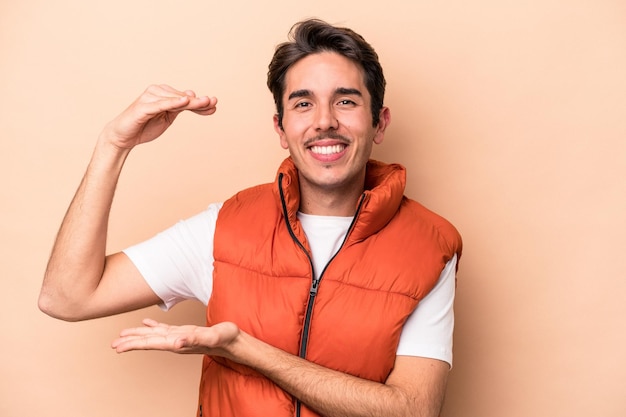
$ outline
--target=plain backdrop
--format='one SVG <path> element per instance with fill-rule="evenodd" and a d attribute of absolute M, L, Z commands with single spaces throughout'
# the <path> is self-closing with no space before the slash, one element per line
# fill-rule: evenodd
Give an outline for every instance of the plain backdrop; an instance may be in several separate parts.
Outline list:
<path fill-rule="evenodd" d="M 393 120 L 384 143 L 375 149 L 374 158 L 404 164 L 408 170 L 407 194 L 452 221 L 464 236 L 465 249 L 458 276 L 454 357 L 443 417 L 626 416 L 625 302 L 626 284 L 626 3 L 622 0 L 461 1 L 351 0 L 286 1 L 114 0 L 95 2 L 72 0 L 0 1 L 0 281 L 2 300 L 0 318 L 0 416 L 195 416 L 200 357 L 154 352 L 115 353 L 108 347 L 121 329 L 137 325 L 144 316 L 178 324 L 204 324 L 203 306 L 189 301 L 165 313 L 156 308 L 84 323 L 65 323 L 49 318 L 36 308 L 44 268 L 59 224 L 81 178 L 100 130 L 151 83 L 163 83 L 219 97 L 219 111 L 208 119 L 185 113 L 160 140 L 132 151 L 122 176 L 111 216 L 108 246 L 113 252 L 144 239 L 244 187 L 272 180 L 278 163 L 286 156 L 272 128 L 273 101 L 264 81 L 274 47 L 285 39 L 291 25 L 302 18 L 317 17 L 356 29 L 377 49 L 388 80 L 387 101 Z"/>

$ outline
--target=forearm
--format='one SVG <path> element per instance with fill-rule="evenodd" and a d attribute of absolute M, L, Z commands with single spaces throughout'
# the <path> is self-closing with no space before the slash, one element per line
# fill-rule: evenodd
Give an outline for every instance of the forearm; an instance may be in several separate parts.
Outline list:
<path fill-rule="evenodd" d="M 39 307 L 49 315 L 67 320 L 78 320 L 113 314 L 154 304 L 159 300 L 131 262 L 122 254 L 105 257 L 108 220 L 114 194 L 118 179 L 128 153 L 136 146 L 156 139 L 170 126 L 180 112 L 189 110 L 201 115 L 212 115 L 216 110 L 217 99 L 204 96 L 198 97 L 192 90 L 178 91 L 167 85 L 151 85 L 127 109 L 106 125 L 98 141 L 84 177 L 61 225 L 47 268 L 39 300 Z"/>
<path fill-rule="evenodd" d="M 236 350 L 238 353 L 235 359 L 257 370 L 312 409 L 325 416 L 387 416 L 426 416 L 416 406 L 417 400 L 398 387 L 359 378 L 320 366 L 275 348 L 242 333 L 242 341 Z"/>
<path fill-rule="evenodd" d="M 98 141 L 84 176 L 61 224 L 46 270 L 39 302 L 40 308 L 48 314 L 57 317 L 71 320 L 73 315 L 80 311 L 80 304 L 86 302 L 98 285 L 104 269 L 108 221 L 114 193 L 121 170 L 129 150 L 117 148 L 101 137 Z"/>
<path fill-rule="evenodd" d="M 215 356 L 221 356 L 254 369 L 267 377 L 288 393 L 319 413 L 326 416 L 392 416 L 435 417 L 439 415 L 445 391 L 449 367 L 447 363 L 435 359 L 406 356 L 396 356 L 394 367 L 384 384 L 359 378 L 315 364 L 285 352 L 240 331 L 234 323 L 224 322 L 211 327 L 185 326 L 172 326 L 152 320 L 144 320 L 144 327 L 125 329 L 111 345 L 119 353 L 134 350 L 162 350 L 180 353 L 197 353 Z"/>

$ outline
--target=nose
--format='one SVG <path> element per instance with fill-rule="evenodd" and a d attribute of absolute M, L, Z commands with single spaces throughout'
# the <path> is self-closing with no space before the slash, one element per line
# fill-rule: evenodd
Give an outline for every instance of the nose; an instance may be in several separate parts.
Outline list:
<path fill-rule="evenodd" d="M 319 106 L 316 110 L 315 128 L 319 131 L 334 130 L 338 129 L 338 121 L 332 106 Z"/>

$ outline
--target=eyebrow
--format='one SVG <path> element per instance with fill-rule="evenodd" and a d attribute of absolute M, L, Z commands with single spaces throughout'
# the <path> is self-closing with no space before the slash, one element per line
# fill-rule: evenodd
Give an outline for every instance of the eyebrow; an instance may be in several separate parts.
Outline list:
<path fill-rule="evenodd" d="M 335 95 L 352 95 L 362 97 L 362 93 L 358 89 L 352 88 L 339 87 L 335 91 Z M 313 95 L 311 91 L 307 89 L 303 89 L 297 90 L 289 94 L 288 101 L 296 98 L 309 97 Z"/>
<path fill-rule="evenodd" d="M 306 89 L 302 89 L 300 90 L 296 90 L 289 94 L 288 99 L 289 100 L 291 100 L 295 98 L 308 97 L 312 95 L 311 91 Z"/>
<path fill-rule="evenodd" d="M 353 95 L 357 96 L 362 97 L 362 94 L 360 90 L 353 88 L 343 88 L 339 87 L 341 88 L 336 89 L 335 94 L 340 95 Z"/>

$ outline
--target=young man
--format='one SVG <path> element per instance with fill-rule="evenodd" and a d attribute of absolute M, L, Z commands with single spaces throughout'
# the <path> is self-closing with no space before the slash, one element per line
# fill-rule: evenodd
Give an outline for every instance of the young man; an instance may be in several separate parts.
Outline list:
<path fill-rule="evenodd" d="M 405 168 L 369 160 L 373 144 L 382 143 L 391 112 L 383 104 L 385 81 L 376 53 L 359 34 L 315 20 L 302 21 L 292 29 L 292 40 L 278 47 L 268 70 L 268 84 L 278 108 L 273 122 L 281 144 L 291 155 L 280 165 L 275 182 L 250 188 L 149 240 L 120 253 L 105 256 L 107 222 L 117 180 L 129 150 L 162 134 L 182 110 L 210 116 L 216 109 L 216 99 L 162 85 L 149 87 L 131 106 L 106 126 L 99 138 L 86 173 L 59 231 L 45 276 L 39 303 L 43 312 L 65 320 L 85 320 L 158 304 L 167 308 L 183 299 L 196 298 L 207 303 L 207 327 L 171 326 L 146 319 L 144 327 L 124 330 L 112 346 L 119 352 L 142 349 L 204 354 L 198 416 L 374 416 L 436 416 L 440 412 L 451 358 L 455 272 L 462 242 L 456 230 L 445 220 L 404 196 Z"/>

